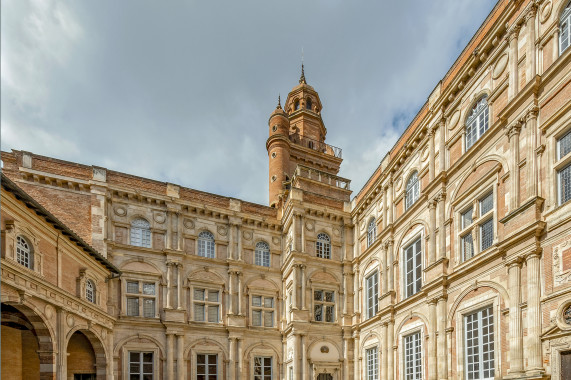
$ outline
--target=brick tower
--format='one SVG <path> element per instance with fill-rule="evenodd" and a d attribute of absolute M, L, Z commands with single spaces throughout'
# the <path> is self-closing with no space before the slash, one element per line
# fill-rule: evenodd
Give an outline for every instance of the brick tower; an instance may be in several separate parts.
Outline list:
<path fill-rule="evenodd" d="M 323 107 L 318 94 L 313 87 L 307 84 L 303 64 L 299 83 L 289 92 L 283 110 L 279 102 L 269 119 L 269 137 L 266 144 L 269 160 L 269 205 L 276 208 L 280 203 L 283 197 L 291 187 L 293 178 L 296 171 L 314 169 L 332 176 L 336 176 L 342 161 L 340 149 L 325 143 L 325 138 L 327 131 L 321 117 L 321 111 Z M 346 196 L 342 196 L 343 201 Z M 301 188 L 306 186 L 297 186 Z"/>

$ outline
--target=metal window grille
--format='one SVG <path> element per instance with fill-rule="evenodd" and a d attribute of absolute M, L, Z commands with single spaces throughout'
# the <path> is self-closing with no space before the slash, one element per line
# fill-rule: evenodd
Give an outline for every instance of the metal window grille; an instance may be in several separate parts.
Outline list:
<path fill-rule="evenodd" d="M 131 224 L 131 230 L 130 235 L 131 245 L 135 246 L 151 248 L 151 236 L 150 225 L 148 221 L 141 218 L 139 218 L 134 220 Z"/>
<path fill-rule="evenodd" d="M 374 271 L 376 272 L 366 278 L 367 300 L 367 318 L 371 318 L 377 314 L 378 308 L 378 272 Z"/>
<path fill-rule="evenodd" d="M 127 298 L 127 315 L 132 316 L 139 316 L 141 315 L 146 318 L 155 318 L 156 314 L 156 299 L 155 283 L 150 283 L 135 281 L 126 281 L 126 292 L 129 296 Z M 138 310 L 140 306 L 142 306 L 142 310 Z M 136 297 L 131 295 L 138 295 Z"/>
<path fill-rule="evenodd" d="M 560 49 L 560 55 L 569 47 L 571 39 L 571 32 L 570 28 L 571 20 L 571 2 L 569 2 L 563 12 L 560 19 L 560 27 L 559 25 L 560 33 L 559 39 Z"/>
<path fill-rule="evenodd" d="M 492 306 L 478 311 L 465 317 L 465 335 L 466 369 L 466 377 L 471 380 L 490 379 L 494 379 L 494 335 L 493 312 Z"/>
<path fill-rule="evenodd" d="M 269 267 L 270 265 L 270 249 L 269 245 L 265 242 L 259 242 L 256 244 L 255 251 L 255 265 L 263 266 L 265 267 Z"/>
<path fill-rule="evenodd" d="M 86 292 L 85 297 L 86 295 L 86 300 L 90 302 L 95 303 L 95 287 L 92 281 L 91 280 L 87 280 L 86 283 Z"/>
<path fill-rule="evenodd" d="M 215 245 L 214 236 L 209 231 L 204 231 L 199 234 L 198 239 L 198 255 L 204 257 L 211 258 L 215 258 Z"/>
<path fill-rule="evenodd" d="M 153 353 L 151 352 L 134 352 L 130 351 L 129 354 L 129 380 L 151 380 L 154 378 L 153 371 L 154 373 L 153 366 L 154 368 Z"/>
<path fill-rule="evenodd" d="M 421 241 L 420 237 L 413 243 L 406 248 L 405 249 L 405 285 L 406 297 L 409 297 L 416 293 L 420 290 L 422 283 L 422 264 Z"/>
<path fill-rule="evenodd" d="M 139 282 L 128 281 L 127 284 L 127 293 L 135 294 L 139 293 Z"/>
<path fill-rule="evenodd" d="M 405 210 L 409 209 L 418 199 L 420 194 L 420 185 L 418 177 L 418 172 L 414 171 L 407 182 L 406 188 L 405 201 Z"/>
<path fill-rule="evenodd" d="M 474 255 L 473 239 L 471 231 L 468 234 L 464 235 L 461 239 L 462 249 L 463 261 L 465 261 L 473 257 Z"/>
<path fill-rule="evenodd" d="M 30 269 L 33 269 L 32 261 L 31 256 L 31 250 L 30 246 L 26 240 L 21 236 L 17 236 L 16 258 L 18 263 Z"/>
<path fill-rule="evenodd" d="M 567 154 L 571 152 L 571 131 L 569 131 L 562 137 L 558 139 L 557 143 L 558 155 L 558 159 L 560 159 L 564 158 Z"/>
<path fill-rule="evenodd" d="M 197 379 L 204 380 L 218 380 L 218 363 L 216 354 L 197 354 L 197 366 L 196 371 Z"/>
<path fill-rule="evenodd" d="M 330 239 L 328 235 L 324 233 L 320 233 L 317 235 L 316 248 L 317 257 L 328 259 L 332 258 L 331 257 L 331 250 Z"/>
<path fill-rule="evenodd" d="M 220 303 L 219 290 L 193 288 L 193 301 L 194 321 L 200 322 L 219 323 L 220 321 Z"/>
<path fill-rule="evenodd" d="M 155 316 L 155 299 L 153 298 L 144 298 L 143 301 L 143 316 L 147 318 L 154 318 Z"/>
<path fill-rule="evenodd" d="M 366 350 L 367 373 L 367 380 L 379 380 L 378 361 L 378 351 L 377 346 Z"/>
<path fill-rule="evenodd" d="M 372 245 L 375 242 L 376 238 L 377 229 L 376 226 L 376 221 L 373 217 L 369 222 L 368 226 L 367 241 L 367 245 L 368 247 Z"/>
<path fill-rule="evenodd" d="M 560 205 L 565 203 L 571 199 L 571 165 L 568 165 L 562 169 L 558 172 L 559 192 L 559 203 Z"/>
<path fill-rule="evenodd" d="M 272 357 L 254 357 L 254 380 L 272 380 Z"/>
<path fill-rule="evenodd" d="M 322 290 L 314 290 L 314 320 L 321 322 L 335 322 L 335 300 L 334 291 Z"/>
<path fill-rule="evenodd" d="M 404 338 L 405 360 L 405 379 L 410 380 L 418 380 L 422 379 L 422 352 L 421 336 L 420 331 L 407 336 Z"/>
<path fill-rule="evenodd" d="M 488 248 L 492 246 L 493 240 L 494 229 L 493 226 L 493 219 L 490 219 L 480 225 L 480 229 L 481 251 L 483 251 Z"/>
<path fill-rule="evenodd" d="M 467 150 L 488 130 L 489 124 L 489 110 L 486 96 L 483 96 L 478 102 L 472 109 L 469 116 L 466 121 L 466 133 L 465 137 L 466 149 Z"/>

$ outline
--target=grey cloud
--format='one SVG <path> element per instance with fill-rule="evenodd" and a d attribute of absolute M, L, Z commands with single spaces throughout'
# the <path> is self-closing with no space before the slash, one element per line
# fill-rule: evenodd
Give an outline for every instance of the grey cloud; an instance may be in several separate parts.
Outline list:
<path fill-rule="evenodd" d="M 358 191 L 492 8 L 493 0 L 379 1 L 296 1 L 281 3 L 266 1 L 215 2 L 181 1 L 161 2 L 136 0 L 84 2 L 10 0 L 2 3 L 2 149 L 21 149 L 88 164 L 93 164 L 260 203 L 267 204 L 267 120 L 280 92 L 283 99 L 299 78 L 300 50 L 304 46 L 307 81 L 318 90 L 324 105 L 323 117 L 328 129 L 327 142 L 343 148 L 345 161 L 340 174 L 353 180 L 353 190 Z"/>

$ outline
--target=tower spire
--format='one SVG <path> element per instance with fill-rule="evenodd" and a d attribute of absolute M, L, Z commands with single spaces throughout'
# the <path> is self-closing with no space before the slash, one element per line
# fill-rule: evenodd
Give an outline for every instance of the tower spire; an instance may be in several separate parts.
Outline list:
<path fill-rule="evenodd" d="M 301 75 L 299 81 L 300 84 L 307 84 L 304 73 L 304 57 L 303 46 L 302 49 L 302 53 Z"/>
<path fill-rule="evenodd" d="M 278 97 L 278 103 L 276 107 L 276 109 L 282 109 L 281 104 L 281 94 L 279 94 Z"/>

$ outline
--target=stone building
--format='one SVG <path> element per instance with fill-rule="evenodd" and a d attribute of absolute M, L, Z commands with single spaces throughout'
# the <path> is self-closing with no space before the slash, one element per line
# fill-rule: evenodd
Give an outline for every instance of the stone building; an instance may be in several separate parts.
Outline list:
<path fill-rule="evenodd" d="M 12 338 L 3 339 L 12 318 L 28 319 L 28 331 L 41 324 L 38 342 L 58 342 L 58 350 L 38 350 L 40 363 L 50 364 L 44 353 L 51 352 L 58 379 L 70 374 L 71 341 L 58 330 L 81 331 L 84 347 L 90 342 L 97 358 L 92 377 L 124 379 L 369 379 L 460 379 L 571 378 L 571 222 L 569 216 L 571 193 L 571 3 L 567 0 L 503 0 L 498 3 L 392 149 L 388 152 L 363 188 L 351 199 L 350 180 L 337 176 L 342 160 L 341 149 L 326 144 L 321 99 L 303 74 L 284 102 L 271 113 L 268 124 L 269 207 L 109 170 L 16 151 L 2 153 L 4 175 L 79 235 L 71 241 L 93 246 L 106 261 L 100 261 L 96 289 L 101 289 L 91 322 L 78 315 L 61 323 L 62 315 L 73 315 L 62 300 L 51 300 L 51 308 L 34 306 L 44 295 L 23 296 L 34 284 L 15 280 L 3 265 L 2 295 L 2 354 Z M 68 279 L 86 278 L 81 265 L 64 268 Z M 8 239 L 2 238 L 2 264 L 10 263 Z M 2 235 L 19 236 L 2 215 Z M 82 303 L 87 288 L 77 285 L 75 299 L 66 302 Z M 50 256 L 42 242 L 50 237 L 38 237 L 38 254 Z M 53 265 L 33 277 L 48 282 Z M 74 289 L 61 289 L 70 298 Z M 3 206 L 11 197 L 2 193 Z M 54 377 L 47 369 L 41 376 Z"/>

